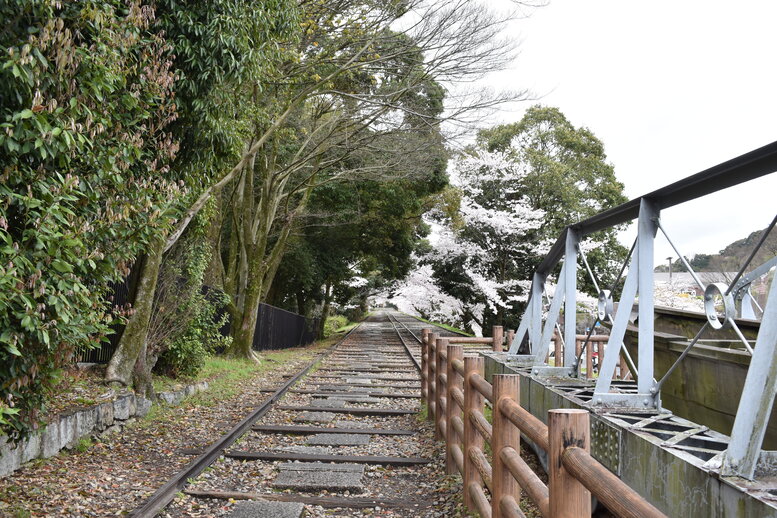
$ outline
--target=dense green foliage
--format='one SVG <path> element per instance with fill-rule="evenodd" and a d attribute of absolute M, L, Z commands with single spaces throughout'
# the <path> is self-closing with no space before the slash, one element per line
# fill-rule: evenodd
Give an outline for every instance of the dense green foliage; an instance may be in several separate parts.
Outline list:
<path fill-rule="evenodd" d="M 165 277 L 165 264 L 155 259 L 162 255 L 171 255 L 178 240 L 185 236 L 187 225 L 198 212 L 192 209 L 194 200 L 201 200 L 238 162 L 257 119 L 263 119 L 267 111 L 250 102 L 256 92 L 261 90 L 283 53 L 278 46 L 278 38 L 293 38 L 297 23 L 296 6 L 292 1 L 277 1 L 257 3 L 239 1 L 181 2 L 156 3 L 157 27 L 164 33 L 171 48 L 172 69 L 176 76 L 175 88 L 178 117 L 168 129 L 181 147 L 172 166 L 177 178 L 187 187 L 187 196 L 174 206 L 174 214 L 178 219 L 173 232 L 162 235 L 147 257 L 153 260 L 135 263 L 139 273 L 138 289 L 134 306 L 137 310 L 130 320 L 107 370 L 106 379 L 126 384 L 132 383 L 138 391 L 151 394 L 150 375 L 159 355 L 177 339 L 155 340 L 153 335 L 154 315 L 159 315 L 160 303 L 157 282 Z M 188 309 L 202 302 L 197 290 L 187 290 L 175 299 L 179 313 L 189 315 Z M 216 237 L 219 231 L 217 212 L 209 211 L 209 217 Z M 212 242 L 203 261 L 210 262 L 210 254 L 218 251 L 218 242 Z M 196 275 L 189 282 L 196 284 L 203 279 Z M 143 304 L 143 300 L 155 300 L 154 304 Z"/>
<path fill-rule="evenodd" d="M 0 0 L 0 174 L 0 429 L 16 440 L 36 425 L 52 379 L 73 361 L 73 351 L 98 346 L 112 325 L 125 324 L 105 374 L 106 383 L 132 387 L 137 393 L 152 398 L 151 369 L 175 375 L 192 375 L 215 348 L 250 359 L 258 304 L 267 300 L 325 320 L 334 304 L 354 318 L 365 311 L 367 294 L 412 268 L 411 256 L 428 227 L 420 220 L 432 196 L 446 187 L 447 152 L 441 123 L 449 116 L 459 125 L 468 111 L 490 106 L 488 97 L 457 95 L 455 110 L 443 105 L 451 84 L 476 79 L 505 61 L 506 47 L 496 38 L 505 19 L 490 12 L 485 4 L 467 0 L 380 2 L 368 0 L 266 1 L 118 0 Z M 129 277 L 129 306 L 111 307 L 110 285 Z M 227 309 L 231 339 L 219 335 Z"/>
<path fill-rule="evenodd" d="M 163 31 L 172 50 L 178 118 L 169 129 L 180 144 L 181 150 L 175 164 L 175 168 L 192 176 L 189 180 L 195 195 L 236 162 L 252 129 L 255 118 L 261 115 L 248 100 L 252 94 L 252 86 L 263 86 L 282 55 L 277 43 L 279 38 L 293 38 L 299 22 L 296 3 L 280 0 L 264 1 L 259 3 L 236 0 L 198 1 L 163 0 L 155 3 L 159 29 Z"/>
<path fill-rule="evenodd" d="M 0 35 L 0 236 L 2 259 L 0 277 L 0 416 L 17 409 L 23 412 L 5 419 L 4 430 L 22 433 L 34 421 L 53 371 L 70 361 L 75 345 L 96 344 L 112 319 L 103 297 L 108 282 L 119 278 L 152 235 L 167 224 L 165 214 L 169 203 L 180 195 L 178 185 L 169 181 L 169 163 L 177 147 L 164 128 L 176 117 L 166 43 L 153 29 L 153 12 L 149 7 L 115 1 L 56 2 L 21 1 L 0 3 L 0 16 L 5 26 Z"/>

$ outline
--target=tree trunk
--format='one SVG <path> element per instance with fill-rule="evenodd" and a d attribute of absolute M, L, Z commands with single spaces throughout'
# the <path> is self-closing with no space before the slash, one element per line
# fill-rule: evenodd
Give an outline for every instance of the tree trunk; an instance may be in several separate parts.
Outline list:
<path fill-rule="evenodd" d="M 145 340 L 134 366 L 133 373 L 133 385 L 135 393 L 148 399 L 155 400 L 155 394 L 152 383 L 151 370 L 154 366 L 149 364 L 147 357 L 147 344 Z"/>
<path fill-rule="evenodd" d="M 319 339 L 324 338 L 324 333 L 326 321 L 330 311 L 332 298 L 332 284 L 328 281 L 325 288 L 325 292 L 324 303 L 319 323 L 318 336 Z"/>
<path fill-rule="evenodd" d="M 223 223 L 222 198 L 220 191 L 218 194 L 214 194 L 214 213 L 212 218 L 208 223 L 208 229 L 206 237 L 211 247 L 211 257 L 203 279 L 203 284 L 210 287 L 219 289 L 224 291 L 224 281 L 225 273 L 221 253 L 221 235 Z"/>
<path fill-rule="evenodd" d="M 261 293 L 263 277 L 261 267 L 264 258 L 255 256 L 250 261 L 245 292 L 242 297 L 238 298 L 242 300 L 242 305 L 237 308 L 236 314 L 237 318 L 233 322 L 231 335 L 233 339 L 228 351 L 230 355 L 243 358 L 255 358 L 252 348 Z"/>
<path fill-rule="evenodd" d="M 134 313 L 130 318 L 114 353 L 107 367 L 105 378 L 106 382 L 117 382 L 129 387 L 135 365 L 145 348 L 150 316 L 165 244 L 164 236 L 159 236 L 154 239 L 139 276 L 137 292 L 133 303 Z"/>

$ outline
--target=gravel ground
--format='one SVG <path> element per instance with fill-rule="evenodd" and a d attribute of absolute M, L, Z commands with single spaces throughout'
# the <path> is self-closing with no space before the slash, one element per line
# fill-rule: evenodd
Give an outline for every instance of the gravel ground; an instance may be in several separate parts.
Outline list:
<path fill-rule="evenodd" d="M 469 516 L 461 507 L 461 484 L 459 476 L 445 476 L 444 463 L 445 456 L 443 443 L 434 440 L 432 425 L 417 414 L 393 416 L 360 416 L 338 413 L 334 422 L 315 425 L 323 427 L 339 426 L 413 430 L 418 432 L 411 436 L 389 436 L 371 435 L 368 445 L 319 447 L 309 453 L 340 455 L 418 457 L 432 460 L 429 464 L 404 467 L 365 465 L 363 491 L 353 494 L 349 491 L 332 491 L 304 492 L 309 496 L 369 497 L 404 502 L 405 507 L 334 508 L 306 505 L 306 516 L 315 517 L 343 516 L 412 517 L 450 517 Z M 280 492 L 272 487 L 282 461 L 250 461 L 222 458 L 187 486 L 187 490 L 222 492 L 226 491 L 272 495 Z M 172 518 L 191 516 L 226 516 L 237 502 L 230 500 L 204 499 L 181 495 L 161 515 Z M 253 432 L 246 435 L 234 446 L 234 450 L 274 452 L 291 451 L 306 446 L 309 435 L 268 434 Z M 300 382 L 295 389 L 315 390 L 317 384 L 345 384 L 347 378 L 368 378 L 370 373 L 347 372 L 331 377 L 331 371 L 324 370 L 343 361 L 334 357 L 327 360 L 314 375 Z M 419 399 L 376 398 L 372 403 L 347 402 L 346 408 L 382 408 L 420 410 Z M 291 425 L 300 412 L 293 410 L 280 410 L 275 408 L 262 419 L 261 424 Z M 419 386 L 419 375 L 404 373 L 400 376 L 380 373 L 390 379 L 375 379 L 373 384 L 398 384 L 402 386 Z M 280 405 L 297 407 L 315 405 L 316 398 L 309 394 L 288 394 L 280 401 Z M 527 506 L 530 517 L 537 510 Z M 282 493 L 297 493 L 285 489 Z M 400 348 L 399 342 L 391 345 Z"/>
<path fill-rule="evenodd" d="M 154 417 L 131 424 L 119 433 L 102 439 L 84 452 L 63 453 L 51 459 L 32 463 L 8 478 L 0 480 L 0 516 L 125 516 L 192 459 L 180 450 L 206 447 L 269 396 L 262 388 L 277 386 L 308 361 L 314 352 L 300 349 L 298 357 L 270 371 L 241 382 L 237 395 L 208 405 L 196 405 L 186 402 L 181 406 L 154 412 Z M 421 457 L 433 460 L 428 464 L 409 467 L 365 466 L 364 489 L 358 496 L 400 500 L 412 507 L 394 508 L 374 507 L 363 509 L 326 508 L 313 505 L 304 506 L 308 517 L 348 516 L 405 517 L 470 517 L 463 509 L 460 477 L 444 475 L 444 444 L 433 440 L 432 425 L 416 415 L 382 416 L 359 416 L 336 414 L 335 421 L 321 426 L 417 430 L 414 436 L 371 436 L 369 444 L 360 446 L 320 447 L 322 452 L 341 454 Z M 272 484 L 277 475 L 279 462 L 247 461 L 221 458 L 188 485 L 186 489 L 273 493 Z M 229 515 L 236 502 L 231 500 L 193 498 L 182 493 L 158 516 L 167 517 L 216 517 Z M 234 449 L 274 451 L 303 446 L 309 436 L 250 432 L 234 445 Z M 393 385 L 401 388 L 374 388 L 368 390 L 418 394 L 419 380 L 411 371 L 396 375 L 381 372 L 389 379 L 374 379 L 373 385 Z M 322 371 L 296 385 L 296 389 L 319 390 L 315 384 L 342 385 L 349 378 L 367 377 L 367 373 Z M 407 398 L 379 398 L 374 404 L 347 403 L 347 407 L 371 407 L 419 410 L 419 400 Z M 299 412 L 275 409 L 262 419 L 261 424 L 291 424 Z M 364 363 L 352 349 L 328 360 L 328 367 L 333 369 L 349 362 Z M 313 405 L 316 398 L 308 394 L 287 394 L 281 405 L 304 406 Z M 539 516 L 537 510 L 524 498 L 520 504 L 528 516 Z M 321 491 L 310 496 L 350 496 L 350 492 L 336 493 Z M 388 362 L 397 362 L 406 357 L 401 349 Z M 537 467 L 536 458 L 525 453 L 528 463 Z M 387 343 L 382 341 L 374 346 L 386 352 Z"/>
<path fill-rule="evenodd" d="M 239 383 L 237 395 L 220 401 L 207 401 L 208 394 L 199 395 L 177 407 L 161 407 L 144 419 L 135 421 L 116 434 L 100 438 L 83 451 L 63 452 L 49 459 L 33 461 L 12 475 L 0 480 L 0 517 L 51 517 L 68 516 L 89 517 L 120 516 L 128 514 L 193 458 L 180 450 L 204 447 L 216 440 L 270 395 L 259 390 L 265 387 L 275 387 L 283 383 L 283 375 L 296 372 L 319 351 L 312 348 L 294 350 L 291 361 L 281 364 L 268 362 L 273 368 Z"/>

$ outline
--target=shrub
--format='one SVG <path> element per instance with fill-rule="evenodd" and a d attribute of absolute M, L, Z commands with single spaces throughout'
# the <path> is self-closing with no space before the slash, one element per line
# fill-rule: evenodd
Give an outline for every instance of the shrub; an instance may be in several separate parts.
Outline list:
<path fill-rule="evenodd" d="M 36 425 L 55 372 L 70 361 L 76 348 L 97 346 L 113 318 L 104 297 L 109 283 L 126 274 L 131 263 L 158 231 L 169 223 L 167 208 L 179 198 L 181 189 L 173 180 L 168 165 L 178 148 L 165 129 L 176 116 L 167 43 L 153 29 L 154 9 L 139 2 L 85 0 L 81 2 L 17 0 L 0 3 L 0 100 L 0 305 L 0 430 L 16 441 Z"/>
<path fill-rule="evenodd" d="M 196 376 L 204 365 L 205 361 L 209 355 L 216 351 L 226 349 L 231 342 L 231 337 L 221 335 L 220 330 L 228 320 L 228 314 L 223 310 L 228 301 L 228 296 L 220 292 L 212 291 L 203 297 L 196 315 L 192 320 L 186 332 L 171 343 L 162 353 L 157 364 L 157 371 L 173 377 L 189 377 Z"/>
<path fill-rule="evenodd" d="M 336 330 L 341 328 L 347 325 L 348 321 L 347 317 L 340 315 L 335 315 L 327 318 L 324 327 L 324 334 L 323 332 L 325 338 L 331 336 Z"/>

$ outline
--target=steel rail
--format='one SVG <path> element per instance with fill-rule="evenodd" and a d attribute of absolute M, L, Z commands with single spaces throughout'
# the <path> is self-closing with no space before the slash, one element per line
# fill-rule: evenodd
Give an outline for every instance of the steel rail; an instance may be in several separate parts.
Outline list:
<path fill-rule="evenodd" d="M 405 341 L 396 325 L 398 323 L 421 345 L 421 339 L 406 326 L 405 323 L 399 320 L 393 315 L 387 312 L 386 314 L 389 320 L 408 354 L 418 370 L 421 371 L 421 365 L 412 354 L 407 343 Z M 437 324 L 423 322 L 430 325 L 461 336 L 467 336 L 463 333 L 449 330 Z M 422 321 L 411 315 L 410 316 L 420 321 Z"/>
<path fill-rule="evenodd" d="M 254 422 L 263 417 L 280 398 L 296 383 L 318 364 L 338 347 L 357 329 L 362 326 L 361 324 L 348 332 L 343 338 L 319 355 L 279 388 L 255 410 L 209 447 L 202 454 L 192 461 L 147 499 L 145 503 L 130 513 L 133 518 L 152 518 L 171 502 L 188 480 L 197 476 L 207 467 L 221 457 L 224 451 L 236 441 L 240 436 L 249 431 Z"/>
<path fill-rule="evenodd" d="M 458 336 L 469 337 L 466 333 L 459 331 L 455 331 L 442 326 L 443 325 L 433 323 L 426 321 L 422 320 L 418 317 L 411 315 L 407 315 L 416 320 L 424 323 L 441 329 L 447 332 L 453 333 Z M 421 340 L 413 333 L 408 328 L 408 330 L 420 344 Z M 401 321 L 397 321 L 399 322 L 405 325 Z"/>
<path fill-rule="evenodd" d="M 421 340 L 401 322 L 395 317 L 389 313 L 386 313 L 388 319 L 401 342 L 407 354 L 410 358 L 417 370 L 421 373 L 421 365 L 419 361 L 414 357 L 411 351 L 409 346 L 401 335 L 400 331 L 397 327 L 396 323 L 400 323 L 418 342 L 420 345 Z"/>

